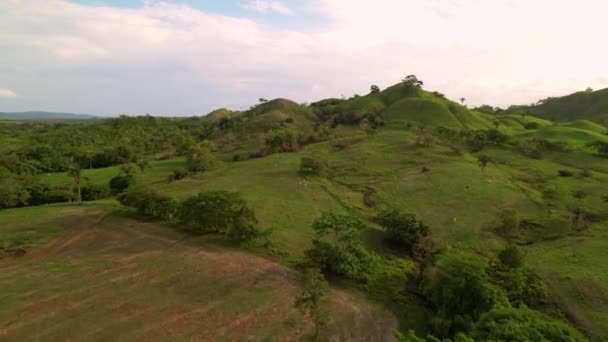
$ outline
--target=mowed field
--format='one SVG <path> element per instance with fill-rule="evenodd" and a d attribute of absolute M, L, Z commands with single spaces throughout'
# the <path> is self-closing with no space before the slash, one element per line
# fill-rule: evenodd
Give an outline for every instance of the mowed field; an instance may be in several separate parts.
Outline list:
<path fill-rule="evenodd" d="M 82 341 L 109 340 L 202 340 L 207 341 L 266 340 L 271 341 L 306 340 L 314 331 L 312 323 L 295 309 L 293 303 L 300 290 L 298 272 L 267 259 L 206 242 L 204 238 L 193 238 L 161 224 L 140 220 L 117 208 L 110 201 L 82 206 L 63 205 L 1 211 L 0 218 L 1 231 L 0 239 L 4 244 L 11 239 L 25 239 L 26 255 L 0 258 L 0 341 L 60 340 Z M 330 340 L 384 341 L 393 339 L 398 322 L 391 313 L 353 293 L 333 288 L 331 305 L 332 321 L 322 338 Z"/>

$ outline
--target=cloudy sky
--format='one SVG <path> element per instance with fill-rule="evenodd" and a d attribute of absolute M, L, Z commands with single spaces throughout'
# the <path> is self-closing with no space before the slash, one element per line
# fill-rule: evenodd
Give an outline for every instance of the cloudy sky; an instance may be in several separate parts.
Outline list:
<path fill-rule="evenodd" d="M 544 97 L 561 95 L 591 87 L 597 89 L 608 86 L 608 27 L 605 23 L 608 3 L 604 0 L 206 0 L 154 1 L 128 0 L 0 0 L 0 111 L 48 110 L 106 115 L 145 113 L 171 115 L 200 115 L 219 107 L 244 109 L 260 98 L 286 97 L 301 102 L 366 93 L 371 85 L 390 86 L 409 74 L 417 74 L 427 89 L 440 91 L 452 98 L 466 97 L 470 105 L 489 104 L 501 106 L 533 102 Z"/>

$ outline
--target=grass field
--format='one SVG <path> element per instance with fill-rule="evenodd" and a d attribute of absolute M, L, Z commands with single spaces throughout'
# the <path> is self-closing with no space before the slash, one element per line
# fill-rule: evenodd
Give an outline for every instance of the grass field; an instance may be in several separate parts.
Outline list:
<path fill-rule="evenodd" d="M 311 224 L 324 211 L 348 212 L 366 220 L 371 228 L 366 236 L 368 245 L 381 252 L 380 233 L 371 218 L 385 208 L 399 208 L 415 214 L 431 227 L 431 236 L 446 249 L 489 259 L 507 243 L 494 233 L 498 214 L 505 208 L 516 208 L 523 221 L 530 223 L 517 241 L 524 245 L 530 265 L 549 283 L 557 305 L 590 336 L 608 339 L 608 271 L 603 265 L 608 243 L 605 224 L 594 224 L 580 231 L 571 227 L 573 211 L 578 207 L 601 217 L 608 217 L 608 209 L 602 197 L 608 194 L 608 163 L 583 147 L 585 143 L 600 136 L 596 124 L 551 125 L 542 119 L 504 116 L 500 129 L 514 135 L 512 145 L 486 148 L 481 152 L 493 158 L 485 171 L 479 167 L 476 154 L 458 155 L 441 143 L 426 147 L 416 145 L 417 129 L 395 129 L 393 125 L 369 136 L 357 130 L 344 130 L 330 141 L 310 145 L 300 152 L 280 154 L 238 162 L 225 162 L 214 170 L 177 181 L 167 179 L 173 170 L 185 167 L 184 159 L 154 161 L 140 178 L 158 191 L 182 199 L 204 190 L 239 191 L 255 211 L 261 228 L 275 228 L 271 238 L 277 251 L 276 260 L 285 266 L 299 262 L 313 235 Z M 299 339 L 312 329 L 292 308 L 292 297 L 298 292 L 295 272 L 262 258 L 224 249 L 199 239 L 180 242 L 183 236 L 159 225 L 130 218 L 111 201 L 91 204 L 82 208 L 58 206 L 0 211 L 0 225 L 8 227 L 0 232 L 0 239 L 23 239 L 34 250 L 23 259 L 2 261 L 0 327 L 0 335 L 12 339 L 76 336 L 80 339 L 137 338 L 163 337 L 178 333 L 184 337 L 264 340 L 273 336 L 280 340 Z M 329 332 L 332 336 L 377 338 L 396 328 L 395 320 L 410 322 L 405 309 L 395 317 L 344 290 L 335 296 L 334 310 L 339 313 Z M 516 148 L 517 141 L 539 135 L 560 138 L 565 134 L 571 150 L 546 152 L 541 160 L 524 157 Z M 304 179 L 298 175 L 300 158 L 314 152 L 326 153 L 332 166 L 328 179 Z M 92 183 L 106 183 L 120 171 L 115 167 L 83 172 Z M 483 125 L 490 121 L 482 116 L 467 119 L 463 114 L 454 121 L 469 120 L 469 125 Z M 43 175 L 51 183 L 70 183 L 66 174 Z M 523 123 L 539 122 L 539 130 L 524 130 Z M 559 177 L 558 170 L 570 169 L 573 177 Z M 160 324 L 146 325 L 145 320 L 159 316 Z M 80 336 L 83 325 L 96 327 Z M 234 322 L 248 328 L 240 329 L 225 322 Z M 58 307 L 54 313 L 38 306 Z M 374 316 L 389 317 L 380 323 Z M 252 336 L 237 335 L 245 330 Z M 367 323 L 378 329 L 365 329 Z M 19 313 L 23 319 L 10 318 Z M 43 278 L 48 286 L 39 285 Z"/>
<path fill-rule="evenodd" d="M 36 231 L 48 225 L 55 227 L 53 240 L 40 240 L 28 247 L 28 254 L 17 259 L 0 259 L 0 339 L 4 341 L 55 340 L 89 341 L 94 340 L 265 340 L 272 341 L 301 340 L 312 334 L 312 324 L 295 309 L 292 303 L 299 290 L 298 272 L 263 258 L 221 247 L 177 232 L 169 227 L 136 219 L 114 207 L 111 202 L 83 206 L 58 206 L 7 210 L 0 213 L 0 227 L 11 226 L 14 231 Z M 332 295 L 332 322 L 325 333 L 329 340 L 390 340 L 398 326 L 393 314 L 352 293 L 334 288 Z M 24 216 L 36 217 L 27 224 L 12 225 Z"/>

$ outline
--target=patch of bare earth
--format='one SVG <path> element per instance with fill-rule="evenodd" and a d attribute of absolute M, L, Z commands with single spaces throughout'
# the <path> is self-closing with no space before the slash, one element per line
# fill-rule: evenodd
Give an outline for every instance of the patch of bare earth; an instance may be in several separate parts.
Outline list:
<path fill-rule="evenodd" d="M 148 341 L 181 339 L 202 341 L 227 340 L 231 341 L 264 340 L 294 341 L 307 339 L 314 330 L 311 321 L 294 309 L 293 302 L 299 291 L 297 272 L 270 260 L 238 251 L 193 241 L 190 237 L 159 224 L 120 217 L 101 210 L 89 210 L 71 213 L 58 223 L 65 232 L 62 236 L 20 258 L 0 261 L 0 341 L 52 340 L 94 341 L 99 340 L 135 340 Z M 355 295 L 344 291 L 332 290 L 332 322 L 323 336 L 332 341 L 393 341 L 398 322 L 390 312 Z"/>

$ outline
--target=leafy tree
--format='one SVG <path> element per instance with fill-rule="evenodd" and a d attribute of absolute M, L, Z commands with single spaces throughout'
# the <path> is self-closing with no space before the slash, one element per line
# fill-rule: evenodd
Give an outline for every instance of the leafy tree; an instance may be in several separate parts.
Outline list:
<path fill-rule="evenodd" d="M 369 281 L 374 270 L 377 266 L 375 256 L 364 247 L 359 238 L 359 235 L 364 226 L 360 220 L 354 217 L 345 215 L 339 215 L 334 213 L 326 212 L 315 221 L 312 226 L 315 233 L 313 240 L 313 247 L 305 252 L 308 261 L 311 266 L 320 269 L 326 273 L 339 276 L 343 276 L 347 278 L 365 283 Z"/>
<path fill-rule="evenodd" d="M 175 216 L 179 208 L 179 203 L 172 197 L 161 195 L 140 184 L 135 184 L 128 188 L 118 196 L 120 203 L 126 206 L 135 208 L 140 214 L 168 221 L 171 221 Z"/>
<path fill-rule="evenodd" d="M 256 225 L 257 223 L 254 212 L 241 197 L 238 193 L 222 191 L 210 191 L 208 192 L 202 192 L 196 196 L 190 198 L 183 202 L 177 216 L 179 222 L 190 230 L 197 234 L 212 233 L 219 233 L 226 234 L 229 238 L 239 241 L 246 241 L 256 237 L 257 233 Z"/>
<path fill-rule="evenodd" d="M 214 167 L 217 163 L 217 159 L 212 154 L 213 145 L 210 141 L 205 141 L 201 143 L 192 147 L 188 152 L 186 156 L 186 161 L 187 167 L 190 172 L 202 172 L 207 171 Z"/>
<path fill-rule="evenodd" d="M 387 233 L 387 241 L 396 247 L 403 248 L 410 253 L 411 253 L 420 239 L 427 236 L 429 232 L 429 227 L 421 221 L 417 220 L 415 215 L 401 212 L 398 210 L 391 210 L 381 213 L 378 218 L 378 221 L 385 229 Z"/>
<path fill-rule="evenodd" d="M 149 161 L 146 159 L 142 157 L 140 157 L 135 162 L 141 173 L 143 174 L 145 171 L 149 166 Z"/>
<path fill-rule="evenodd" d="M 416 75 L 408 75 L 401 81 L 407 86 L 414 86 L 419 88 L 423 86 L 424 85 L 423 81 L 419 80 Z"/>
<path fill-rule="evenodd" d="M 19 207 L 27 205 L 30 198 L 30 193 L 23 187 L 15 181 L 0 181 L 0 208 L 8 208 Z"/>
<path fill-rule="evenodd" d="M 299 171 L 300 175 L 307 177 L 318 176 L 323 176 L 328 168 L 328 162 L 325 156 L 317 154 L 317 155 L 310 156 L 301 158 L 300 169 Z"/>
<path fill-rule="evenodd" d="M 268 133 L 265 139 L 266 147 L 269 153 L 290 152 L 294 152 L 299 150 L 299 145 L 297 135 L 295 132 L 289 129 L 285 129 L 281 130 L 275 129 Z"/>
<path fill-rule="evenodd" d="M 135 183 L 135 170 L 132 165 L 126 164 L 121 166 L 120 170 L 118 175 L 114 177 L 110 180 L 109 185 L 110 189 L 113 194 L 119 194 L 130 186 Z"/>
<path fill-rule="evenodd" d="M 518 268 L 522 266 L 524 262 L 524 257 L 522 253 L 518 247 L 514 244 L 510 244 L 504 249 L 499 253 L 499 259 L 502 264 L 509 268 Z"/>
<path fill-rule="evenodd" d="M 490 310 L 496 300 L 496 293 L 485 272 L 481 266 L 462 259 L 451 256 L 443 256 L 434 266 L 427 268 L 424 272 L 422 281 L 420 285 L 420 291 L 431 304 L 434 309 L 435 317 L 431 323 L 435 335 L 442 337 L 454 336 L 457 332 L 467 332 L 474 322 L 484 313 Z"/>
<path fill-rule="evenodd" d="M 82 170 L 81 166 L 77 164 L 72 157 L 68 171 L 68 177 L 69 175 L 72 179 L 77 189 L 77 194 L 76 201 L 79 203 L 83 202 L 82 201 L 81 183 L 82 175 Z"/>
<path fill-rule="evenodd" d="M 320 329 L 328 324 L 330 318 L 328 308 L 328 302 L 327 297 L 329 290 L 329 285 L 321 272 L 317 269 L 307 269 L 304 274 L 304 284 L 302 293 L 297 298 L 295 302 L 295 307 L 304 314 L 309 315 L 312 319 L 315 325 L 315 338 L 318 338 Z"/>
<path fill-rule="evenodd" d="M 372 85 L 370 88 L 370 93 L 372 94 L 376 94 L 380 93 L 380 88 L 376 85 Z"/>
<path fill-rule="evenodd" d="M 466 98 L 462 97 L 461 96 L 460 101 L 463 105 L 466 100 Z"/>
<path fill-rule="evenodd" d="M 479 155 L 478 158 L 478 164 L 483 172 L 485 169 L 490 161 L 491 163 L 491 159 L 489 156 L 485 155 Z"/>
<path fill-rule="evenodd" d="M 608 142 L 599 141 L 595 141 L 597 142 L 589 143 L 586 146 L 590 147 L 596 150 L 601 156 L 608 157 Z"/>
<path fill-rule="evenodd" d="M 500 212 L 498 220 L 499 220 L 498 232 L 501 236 L 505 237 L 509 237 L 513 235 L 519 229 L 520 225 L 520 220 L 518 212 L 512 208 L 505 208 Z"/>
<path fill-rule="evenodd" d="M 479 341 L 587 341 L 587 339 L 579 332 L 561 321 L 547 317 L 542 314 L 524 307 L 517 308 L 507 307 L 497 307 L 481 316 L 472 333 L 472 337 Z"/>

